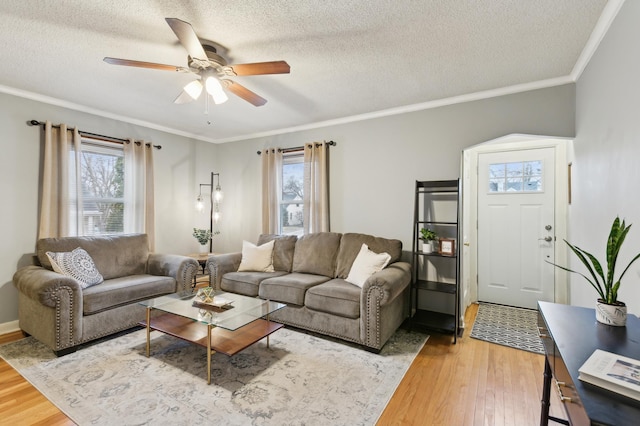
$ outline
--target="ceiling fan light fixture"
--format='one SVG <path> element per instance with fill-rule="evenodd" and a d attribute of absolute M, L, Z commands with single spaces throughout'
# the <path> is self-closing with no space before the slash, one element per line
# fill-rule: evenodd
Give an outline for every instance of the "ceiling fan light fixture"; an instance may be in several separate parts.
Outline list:
<path fill-rule="evenodd" d="M 208 76 L 205 81 L 206 90 L 213 98 L 215 104 L 221 104 L 227 101 L 228 97 L 224 91 L 220 82 L 216 77 L 212 76 Z"/>
<path fill-rule="evenodd" d="M 195 80 L 185 85 L 183 89 L 189 96 L 195 100 L 199 97 L 203 89 L 203 87 L 199 80 Z"/>

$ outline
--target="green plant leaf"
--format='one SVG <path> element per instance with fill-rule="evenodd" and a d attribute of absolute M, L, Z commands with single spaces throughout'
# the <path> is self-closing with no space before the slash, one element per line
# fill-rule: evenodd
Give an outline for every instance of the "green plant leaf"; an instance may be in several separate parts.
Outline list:
<path fill-rule="evenodd" d="M 595 257 L 583 250 L 569 243 L 568 241 L 564 240 L 565 242 L 582 262 L 585 266 L 589 272 L 593 279 L 593 281 L 589 279 L 584 275 L 578 272 L 572 270 L 566 269 L 571 272 L 577 273 L 581 275 L 587 279 L 596 290 L 602 299 L 606 299 L 605 294 L 605 288 L 603 288 L 603 283 L 601 284 L 599 279 L 591 265 L 583 253 L 585 253 L 591 259 L 595 259 Z M 595 260 L 594 268 L 599 271 L 599 276 L 604 280 L 602 269 L 599 262 Z"/>
<path fill-rule="evenodd" d="M 599 286 L 598 286 L 590 279 L 585 275 L 581 273 L 554 263 L 546 261 L 549 263 L 559 268 L 568 272 L 574 273 L 579 275 L 589 282 L 599 295 L 601 299 L 605 300 L 604 294 Z"/>
<path fill-rule="evenodd" d="M 615 303 L 617 300 L 617 293 L 620 286 L 621 281 L 617 281 L 616 283 L 612 285 L 611 291 L 609 293 L 609 297 L 606 301 L 606 303 L 611 304 Z"/>
<path fill-rule="evenodd" d="M 618 280 L 619 281 L 621 281 L 623 277 L 631 265 L 639 258 L 640 258 L 640 253 L 633 258 L 624 270 L 622 274 L 620 276 Z"/>

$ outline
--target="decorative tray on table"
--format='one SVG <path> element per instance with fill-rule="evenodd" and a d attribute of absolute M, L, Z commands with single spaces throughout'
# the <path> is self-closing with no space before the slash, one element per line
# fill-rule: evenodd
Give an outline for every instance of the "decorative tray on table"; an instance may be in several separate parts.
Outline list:
<path fill-rule="evenodd" d="M 212 288 L 206 287 L 199 290 L 196 296 L 196 298 L 193 302 L 193 306 L 200 307 L 198 308 L 208 309 L 220 312 L 226 310 L 231 309 L 232 307 L 233 300 L 228 299 L 220 296 L 215 296 Z"/>

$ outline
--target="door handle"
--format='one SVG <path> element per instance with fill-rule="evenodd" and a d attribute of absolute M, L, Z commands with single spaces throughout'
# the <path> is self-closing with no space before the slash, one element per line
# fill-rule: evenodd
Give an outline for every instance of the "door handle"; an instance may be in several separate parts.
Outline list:
<path fill-rule="evenodd" d="M 540 240 L 538 241 L 543 240 L 547 242 L 550 242 L 554 239 L 550 236 L 548 236 L 546 237 L 537 239 Z"/>

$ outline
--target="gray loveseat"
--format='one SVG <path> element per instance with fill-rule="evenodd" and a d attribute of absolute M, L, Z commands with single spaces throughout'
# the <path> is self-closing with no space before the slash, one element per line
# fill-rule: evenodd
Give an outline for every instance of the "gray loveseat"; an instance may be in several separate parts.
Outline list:
<path fill-rule="evenodd" d="M 37 241 L 37 265 L 24 266 L 14 274 L 13 281 L 18 291 L 19 326 L 25 332 L 35 337 L 60 355 L 74 351 L 77 345 L 133 327 L 145 318 L 145 308 L 137 303 L 142 300 L 189 289 L 199 267 L 196 260 L 185 256 L 150 253 L 148 247 L 148 238 L 146 234 L 133 234 L 116 236 L 45 238 Z M 84 289 L 75 278 L 54 271 L 46 252 L 70 252 L 79 247 L 87 251 L 105 281 Z"/>
<path fill-rule="evenodd" d="M 408 315 L 408 290 L 411 276 L 409 263 L 401 261 L 402 241 L 352 233 L 315 233 L 299 237 L 292 236 L 260 235 L 258 246 L 274 240 L 273 259 L 274 272 L 238 272 L 243 253 L 222 254 L 209 257 L 206 267 L 210 275 L 212 286 L 220 290 L 286 303 L 287 307 L 272 314 L 271 318 L 275 321 L 357 343 L 374 352 L 379 351 Z M 369 277 L 361 288 L 346 281 L 352 265 L 364 242 L 375 253 L 387 252 L 391 257 L 389 265 Z"/>

